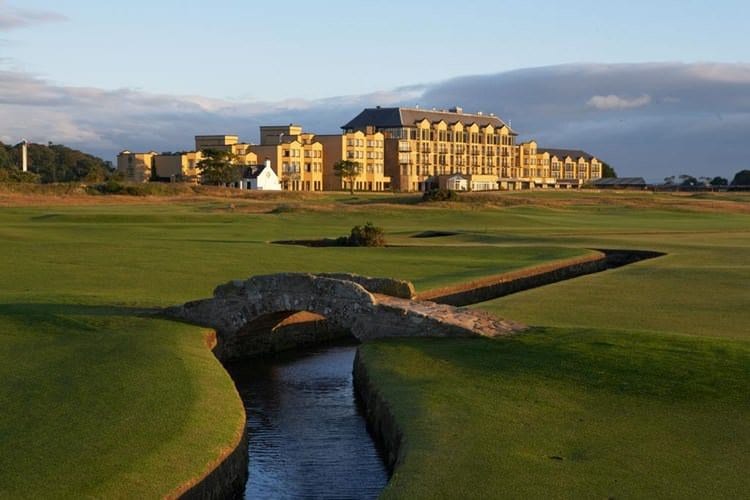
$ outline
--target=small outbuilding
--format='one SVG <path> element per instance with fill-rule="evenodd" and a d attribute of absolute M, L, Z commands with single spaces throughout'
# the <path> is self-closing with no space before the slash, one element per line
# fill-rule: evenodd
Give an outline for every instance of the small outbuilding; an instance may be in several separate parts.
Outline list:
<path fill-rule="evenodd" d="M 243 172 L 242 179 L 236 183 L 236 187 L 242 189 L 271 191 L 281 191 L 282 187 L 277 174 L 271 166 L 270 160 L 266 160 L 265 164 L 244 167 Z"/>

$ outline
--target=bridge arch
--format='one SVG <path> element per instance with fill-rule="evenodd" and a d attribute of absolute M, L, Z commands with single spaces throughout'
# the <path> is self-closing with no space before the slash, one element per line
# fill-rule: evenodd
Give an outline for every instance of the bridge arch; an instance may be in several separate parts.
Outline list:
<path fill-rule="evenodd" d="M 281 319 L 296 312 L 304 311 L 322 316 L 335 328 L 350 331 L 353 336 L 362 341 L 382 337 L 405 336 L 437 336 L 504 335 L 521 328 L 517 324 L 501 320 L 480 312 L 460 309 L 447 305 L 411 300 L 414 289 L 410 283 L 391 280 L 350 275 L 316 275 L 304 273 L 282 273 L 273 275 L 255 276 L 243 281 L 237 280 L 217 287 L 212 298 L 188 303 L 167 309 L 165 313 L 172 317 L 214 328 L 217 334 L 216 355 L 223 361 L 247 355 L 246 336 L 253 323 Z"/>

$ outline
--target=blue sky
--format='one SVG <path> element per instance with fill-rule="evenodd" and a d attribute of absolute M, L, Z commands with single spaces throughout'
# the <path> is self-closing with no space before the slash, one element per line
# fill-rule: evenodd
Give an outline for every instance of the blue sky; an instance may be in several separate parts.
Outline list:
<path fill-rule="evenodd" d="M 283 2 L 144 0 L 117 1 L 69 0 L 5 0 L 0 6 L 55 13 L 67 18 L 60 22 L 42 22 L 0 34 L 7 42 L 0 49 L 17 67 L 60 84 L 114 89 L 124 87 L 159 93 L 195 95 L 238 100 L 276 100 L 366 93 L 411 84 L 434 82 L 466 74 L 485 74 L 527 67 L 576 62 L 712 61 L 729 62 L 747 60 L 750 49 L 747 33 L 750 1 L 661 0 L 617 2 L 591 1 L 471 1 L 383 0 L 375 2 L 329 0 L 313 3 L 290 0 Z"/>
<path fill-rule="evenodd" d="M 297 122 L 313 133 L 333 133 L 364 107 L 401 105 L 445 108 L 458 105 L 469 111 L 493 112 L 512 122 L 522 141 L 535 138 L 545 147 L 583 148 L 613 164 L 621 175 L 641 175 L 653 180 L 680 173 L 729 176 L 750 165 L 746 147 L 750 132 L 750 39 L 747 34 L 750 2 L 730 0 L 575 1 L 383 1 L 372 3 L 332 0 L 311 5 L 293 0 L 283 2 L 142 0 L 111 2 L 84 0 L 0 0 L 0 142 L 17 143 L 21 139 L 68 144 L 112 160 L 121 149 L 171 151 L 190 149 L 195 133 L 238 133 L 245 141 L 257 141 L 258 125 Z"/>

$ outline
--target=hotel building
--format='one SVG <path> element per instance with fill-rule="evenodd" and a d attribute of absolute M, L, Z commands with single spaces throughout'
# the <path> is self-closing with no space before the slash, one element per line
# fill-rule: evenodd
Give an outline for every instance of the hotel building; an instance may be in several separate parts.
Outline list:
<path fill-rule="evenodd" d="M 404 191 L 420 191 L 439 186 L 442 178 L 460 174 L 467 179 L 469 190 L 495 190 L 499 188 L 498 179 L 509 174 L 515 168 L 516 162 L 515 132 L 495 115 L 475 114 L 464 113 L 460 107 L 447 110 L 424 110 L 417 108 L 385 108 L 377 107 L 365 109 L 359 115 L 342 127 L 345 133 L 371 130 L 383 133 L 385 140 L 385 173 L 390 177 L 393 189 Z"/>
<path fill-rule="evenodd" d="M 391 107 L 375 107 L 364 110 L 342 127 L 343 134 L 321 135 L 305 133 L 300 125 L 260 126 L 260 145 L 241 143 L 237 135 L 200 135 L 195 137 L 195 151 L 171 154 L 121 152 L 118 156 L 118 169 L 131 181 L 142 183 L 154 178 L 199 182 L 198 164 L 205 150 L 212 149 L 231 152 L 237 165 L 254 165 L 269 162 L 284 189 L 296 191 L 348 190 L 348 184 L 335 174 L 334 165 L 343 159 L 360 163 L 361 170 L 353 188 L 362 191 L 423 191 L 438 187 L 473 191 L 564 188 L 579 187 L 602 176 L 602 161 L 582 150 L 540 148 L 535 140 L 516 144 L 517 133 L 495 114 L 467 113 L 458 107 L 447 110 Z"/>
<path fill-rule="evenodd" d="M 145 153 L 135 153 L 125 150 L 118 154 L 117 161 L 117 171 L 122 174 L 127 181 L 141 183 L 151 181 L 154 164 L 154 159 L 158 154 L 152 151 Z"/>
<path fill-rule="evenodd" d="M 199 135 L 195 137 L 195 150 L 199 152 L 207 150 L 215 150 L 229 152 L 234 156 L 234 163 L 241 165 L 254 165 L 258 164 L 258 159 L 256 154 L 251 151 L 251 145 L 247 143 L 240 143 L 238 135 Z"/>
<path fill-rule="evenodd" d="M 330 191 L 349 189 L 348 183 L 335 174 L 334 166 L 338 161 L 347 160 L 358 163 L 360 167 L 359 175 L 354 182 L 353 190 L 362 191 L 383 191 L 391 188 L 391 179 L 385 173 L 384 135 L 369 128 L 365 131 L 354 131 L 336 135 L 316 135 L 314 139 L 323 145 L 323 169 L 324 189 Z"/>
<path fill-rule="evenodd" d="M 277 174 L 284 189 L 295 191 L 320 191 L 324 190 L 323 179 L 323 145 L 315 139 L 315 134 L 303 133 L 302 127 L 292 124 L 283 126 L 260 126 L 261 144 L 250 146 L 250 151 L 255 154 L 260 162 L 270 161 L 271 166 Z"/>

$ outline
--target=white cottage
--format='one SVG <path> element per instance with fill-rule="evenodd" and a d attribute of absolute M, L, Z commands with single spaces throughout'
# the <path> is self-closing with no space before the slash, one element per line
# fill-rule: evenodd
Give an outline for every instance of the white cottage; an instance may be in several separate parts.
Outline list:
<path fill-rule="evenodd" d="M 278 177 L 271 165 L 270 160 L 266 160 L 265 164 L 261 165 L 255 165 L 247 167 L 243 173 L 243 178 L 236 185 L 241 189 L 272 191 L 280 191 L 282 188 Z"/>

